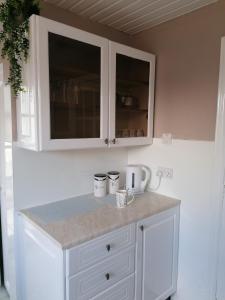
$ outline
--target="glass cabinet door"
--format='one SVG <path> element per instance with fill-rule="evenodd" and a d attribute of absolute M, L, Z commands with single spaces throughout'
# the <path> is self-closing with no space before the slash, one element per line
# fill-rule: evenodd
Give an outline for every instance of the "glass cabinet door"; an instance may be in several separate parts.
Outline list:
<path fill-rule="evenodd" d="M 50 106 L 51 128 L 51 139 L 73 139 L 100 138 L 100 85 L 101 63 L 101 48 L 53 33 L 48 33 L 49 45 L 49 69 L 50 91 Z"/>
<path fill-rule="evenodd" d="M 108 117 L 108 67 L 107 63 L 108 59 L 108 41 L 105 39 L 69 26 L 46 19 L 40 17 L 39 22 L 39 33 L 38 40 L 40 64 L 39 80 L 40 80 L 41 115 L 42 137 L 43 148 L 52 149 L 66 149 L 81 148 L 100 147 L 105 146 L 104 140 L 108 137 L 107 127 Z"/>
<path fill-rule="evenodd" d="M 152 137 L 152 117 L 154 90 L 154 56 L 150 54 L 115 43 L 111 43 L 111 54 L 115 63 L 114 74 L 111 74 L 112 80 L 110 91 L 110 107 L 114 112 L 113 122 L 115 129 L 111 128 L 110 132 L 112 141 L 116 144 L 124 144 L 133 145 L 140 143 L 144 144 L 150 142 Z"/>

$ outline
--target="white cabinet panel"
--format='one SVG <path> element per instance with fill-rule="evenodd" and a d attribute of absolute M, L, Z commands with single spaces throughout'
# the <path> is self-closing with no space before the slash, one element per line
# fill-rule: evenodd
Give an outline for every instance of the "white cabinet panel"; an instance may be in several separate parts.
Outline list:
<path fill-rule="evenodd" d="M 68 296 L 67 300 L 88 300 L 103 291 L 110 287 L 117 282 L 134 272 L 135 256 L 135 247 L 132 247 L 109 259 L 104 261 L 103 262 L 76 275 L 67 279 L 68 281 L 68 289 L 67 287 Z"/>
<path fill-rule="evenodd" d="M 138 269 L 137 278 L 138 289 L 137 294 L 137 299 L 148 300 L 164 300 L 175 292 L 177 279 L 177 267 L 178 245 L 179 209 L 173 209 L 162 214 L 144 220 L 138 223 L 138 233 L 139 237 L 138 244 L 138 252 L 141 257 L 139 261 L 143 267 Z"/>
<path fill-rule="evenodd" d="M 77 273 L 86 268 L 92 265 L 101 261 L 106 258 L 110 258 L 111 257 L 126 247 L 134 245 L 135 241 L 135 231 L 136 227 L 135 224 L 132 224 L 112 232 L 93 240 L 73 248 L 66 251 L 66 263 L 67 275 L 70 276 Z"/>
<path fill-rule="evenodd" d="M 52 243 L 52 241 L 29 222 L 23 218 L 17 217 L 19 226 L 18 231 L 19 236 L 16 238 L 19 245 L 17 249 L 18 253 L 17 268 L 17 300 L 64 300 L 64 286 L 63 273 L 64 269 L 63 262 L 63 251 L 59 247 Z"/>
<path fill-rule="evenodd" d="M 25 91 L 18 99 L 17 103 L 18 125 L 18 145 L 22 147 L 38 151 L 43 150 L 59 150 L 81 148 L 107 147 L 105 140 L 108 136 L 108 40 L 99 36 L 38 16 L 32 16 L 30 20 L 31 33 L 30 44 L 30 59 L 24 67 L 24 83 Z M 25 101 L 27 108 L 35 107 L 32 113 L 30 108 L 25 114 L 22 109 Z"/>
<path fill-rule="evenodd" d="M 116 284 L 111 288 L 104 292 L 91 299 L 92 300 L 134 300 L 134 294 L 135 280 L 134 275 L 132 275 L 127 278 L 121 281 L 117 284 Z"/>

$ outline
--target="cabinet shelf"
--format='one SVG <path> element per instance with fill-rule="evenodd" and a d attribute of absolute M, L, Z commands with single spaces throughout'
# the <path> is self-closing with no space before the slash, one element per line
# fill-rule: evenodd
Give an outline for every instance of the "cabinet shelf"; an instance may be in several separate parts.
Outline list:
<path fill-rule="evenodd" d="M 138 80 L 133 80 L 117 78 L 117 87 L 120 88 L 132 88 L 141 86 L 142 87 L 144 86 L 148 88 L 149 84 L 149 82 Z"/>
<path fill-rule="evenodd" d="M 134 108 L 117 108 L 117 112 L 122 113 L 148 113 L 148 109 L 144 109 L 136 108 L 138 109 Z"/>
<path fill-rule="evenodd" d="M 84 108 L 79 105 L 73 103 L 63 102 L 51 102 L 51 107 L 54 109 L 60 109 L 73 110 L 80 113 L 85 112 L 95 112 L 97 114 L 99 111 L 100 113 L 100 107 L 98 106 L 86 108 Z"/>
<path fill-rule="evenodd" d="M 93 73 L 87 71 L 72 67 L 63 67 L 58 68 L 54 66 L 51 70 L 57 76 L 58 76 L 59 81 L 61 79 L 74 79 L 84 81 L 97 81 L 97 79 L 100 83 L 100 75 L 96 73 L 93 72 Z"/>

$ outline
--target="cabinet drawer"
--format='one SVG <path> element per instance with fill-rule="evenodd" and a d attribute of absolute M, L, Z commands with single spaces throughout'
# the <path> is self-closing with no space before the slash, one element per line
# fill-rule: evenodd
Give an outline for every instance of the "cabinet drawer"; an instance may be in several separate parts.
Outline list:
<path fill-rule="evenodd" d="M 135 241 L 135 224 L 131 224 L 120 229 L 109 233 L 102 236 L 91 241 L 85 243 L 81 245 L 68 250 L 67 249 L 66 256 L 66 272 L 67 276 L 73 275 L 88 267 L 92 266 L 92 265 L 101 261 L 106 258 L 110 258 L 124 248 L 134 245 Z"/>
<path fill-rule="evenodd" d="M 134 300 L 134 291 L 135 283 L 134 274 L 126 278 L 113 286 L 113 287 L 91 299 L 92 300 Z"/>
<path fill-rule="evenodd" d="M 135 258 L 135 247 L 132 247 L 123 251 L 119 254 L 111 258 L 106 260 L 102 263 L 100 263 L 91 268 L 76 275 L 67 279 L 67 290 L 68 300 L 89 300 L 93 297 L 107 289 L 113 286 L 113 285 L 134 272 Z"/>

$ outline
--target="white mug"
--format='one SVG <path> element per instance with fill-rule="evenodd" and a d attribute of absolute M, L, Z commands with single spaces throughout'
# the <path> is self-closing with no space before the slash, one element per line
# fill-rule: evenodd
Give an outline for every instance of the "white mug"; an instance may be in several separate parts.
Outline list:
<path fill-rule="evenodd" d="M 108 179 L 108 186 L 109 194 L 116 194 L 116 193 L 119 188 L 119 179 L 120 173 L 117 171 L 111 171 L 107 173 L 109 181 Z"/>
<path fill-rule="evenodd" d="M 130 204 L 134 201 L 134 195 L 127 192 L 129 191 L 126 190 L 118 190 L 116 193 L 116 203 L 118 208 L 123 208 Z"/>
<path fill-rule="evenodd" d="M 95 174 L 94 177 L 94 196 L 97 197 L 105 197 L 106 195 L 106 189 L 107 175 L 105 174 Z"/>

